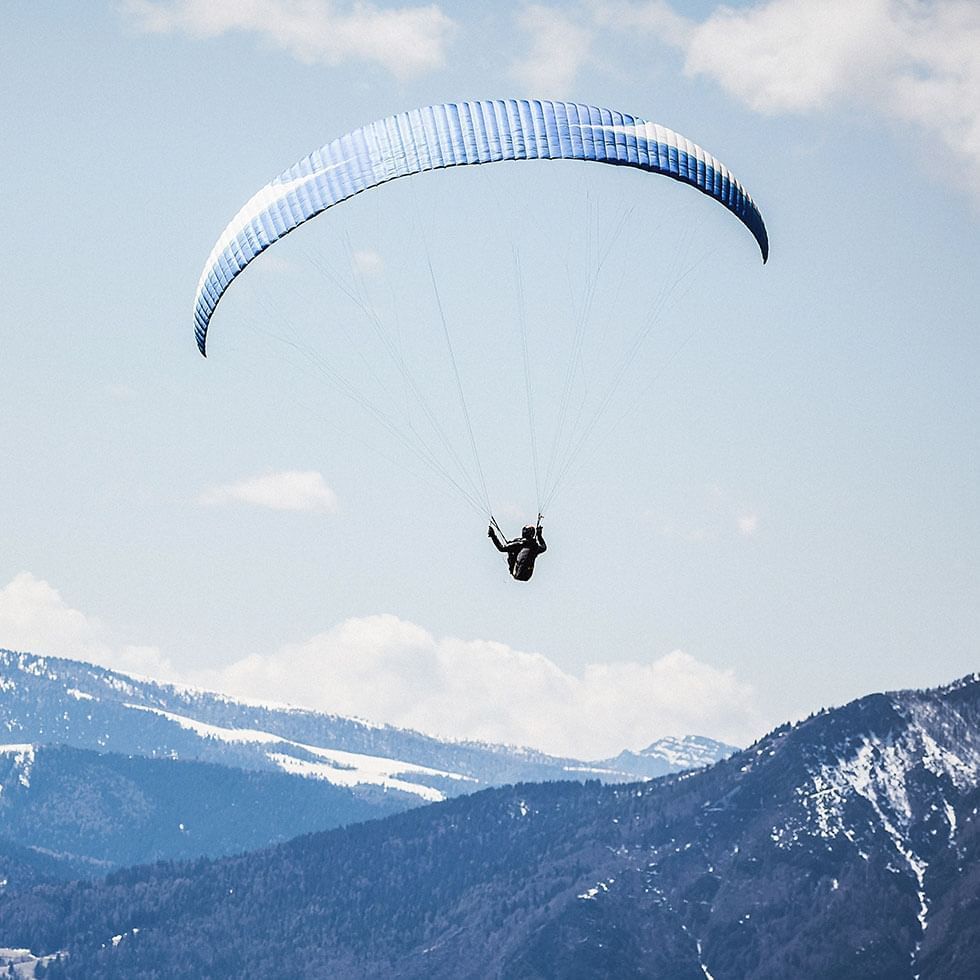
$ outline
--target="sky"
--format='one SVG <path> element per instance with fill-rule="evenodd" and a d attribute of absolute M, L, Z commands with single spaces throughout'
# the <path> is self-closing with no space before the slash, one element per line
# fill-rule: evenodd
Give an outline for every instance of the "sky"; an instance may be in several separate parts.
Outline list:
<path fill-rule="evenodd" d="M 721 5 L 708 0 L 587 0 L 563 3 L 350 3 L 327 0 L 141 0 L 80 4 L 65 1 L 7 7 L 0 32 L 0 459 L 0 647 L 88 660 L 147 676 L 411 727 L 449 737 L 489 739 L 594 759 L 671 734 L 700 733 L 744 745 L 777 724 L 873 691 L 941 684 L 980 667 L 980 338 L 980 7 L 971 0 L 764 0 Z M 265 182 L 328 140 L 391 113 L 437 102 L 510 97 L 554 98 L 614 107 L 679 131 L 724 161 L 749 190 L 765 217 L 773 248 L 765 267 L 748 232 L 713 201 L 661 177 L 587 164 L 505 164 L 422 175 L 382 187 L 317 218 L 259 258 L 230 289 L 213 319 L 207 360 L 195 348 L 191 307 L 202 265 L 227 222 Z M 452 485 L 483 479 L 496 517 L 510 535 L 535 516 L 550 464 L 579 434 L 584 440 L 543 519 L 548 548 L 530 583 L 515 583 L 486 538 L 486 516 Z"/>

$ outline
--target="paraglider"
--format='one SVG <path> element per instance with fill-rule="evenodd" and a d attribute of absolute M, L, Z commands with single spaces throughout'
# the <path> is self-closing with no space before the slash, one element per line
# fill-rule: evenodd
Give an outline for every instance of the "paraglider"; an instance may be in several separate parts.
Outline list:
<path fill-rule="evenodd" d="M 194 301 L 195 334 L 199 351 L 206 356 L 209 329 L 217 307 L 231 284 L 256 257 L 296 228 L 340 203 L 393 180 L 430 171 L 508 161 L 575 161 L 604 164 L 664 176 L 693 187 L 731 212 L 752 233 L 765 263 L 770 244 L 763 218 L 752 198 L 724 164 L 688 139 L 664 127 L 625 113 L 580 103 L 512 99 L 432 105 L 391 116 L 356 129 L 320 147 L 259 190 L 227 225 L 205 262 Z M 524 581 L 532 575 L 535 558 L 546 550 L 539 525 L 525 527 L 522 537 L 508 542 L 496 526 L 457 360 L 430 259 L 429 270 L 455 383 L 444 387 L 457 393 L 475 470 L 470 472 L 461 455 L 447 440 L 441 418 L 405 371 L 404 358 L 388 341 L 387 352 L 442 446 L 425 442 L 411 422 L 397 430 L 404 417 L 373 411 L 380 422 L 406 442 L 416 438 L 415 453 L 425 465 L 491 521 L 489 534 L 497 549 L 506 553 L 513 578 Z M 524 372 L 538 511 L 547 508 L 593 430 L 595 420 L 570 434 L 583 412 L 572 418 L 566 397 L 582 346 L 577 332 L 560 406 L 560 414 L 547 471 L 539 487 L 526 333 L 523 338 Z M 609 385 L 610 394 L 650 328 L 641 326 Z M 600 397 L 598 413 L 605 409 L 608 399 Z"/>
<path fill-rule="evenodd" d="M 506 553 L 510 574 L 517 581 L 528 581 L 533 574 L 536 558 L 548 549 L 542 535 L 541 515 L 539 515 L 537 524 L 523 526 L 521 537 L 510 541 L 506 540 L 493 522 L 488 526 L 488 535 L 499 552 Z"/>

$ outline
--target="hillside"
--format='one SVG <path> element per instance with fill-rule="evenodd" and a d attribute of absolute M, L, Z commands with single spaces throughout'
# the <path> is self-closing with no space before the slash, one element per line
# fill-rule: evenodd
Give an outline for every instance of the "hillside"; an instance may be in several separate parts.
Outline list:
<path fill-rule="evenodd" d="M 249 771 L 215 764 L 99 753 L 65 747 L 25 746 L 0 746 L 0 839 L 17 845 L 18 864 L 7 867 L 0 852 L 0 872 L 11 884 L 25 881 L 23 863 L 31 863 L 44 876 L 72 877 L 104 874 L 117 867 L 160 860 L 237 853 L 266 846 L 306 833 L 364 820 L 405 809 L 403 803 L 380 792 L 372 801 L 354 795 L 350 790 L 321 781 L 295 778 L 283 773 Z M 43 854 L 48 860 L 36 863 Z"/>
<path fill-rule="evenodd" d="M 48 975 L 92 978 L 269 975 L 376 977 L 565 977 L 942 978 L 980 975 L 980 922 L 976 868 L 980 865 L 980 675 L 938 689 L 873 695 L 776 731 L 714 767 L 641 784 L 559 783 L 494 789 L 234 858 L 127 870 L 100 882 L 38 887 L 0 899 L 0 928 L 8 943 L 42 953 L 67 951 L 68 957 Z"/>
<path fill-rule="evenodd" d="M 245 702 L 214 693 L 166 685 L 79 662 L 0 650 L 0 729 L 5 743 L 60 744 L 102 752 L 214 762 L 246 769 L 309 776 L 349 788 L 371 800 L 379 789 L 404 800 L 405 805 L 436 801 L 487 786 L 524 781 L 589 778 L 620 781 L 647 776 L 651 765 L 671 771 L 707 764 L 735 750 L 715 741 L 713 753 L 704 751 L 705 739 L 669 739 L 669 754 L 653 743 L 633 766 L 625 755 L 622 766 L 555 757 L 529 749 L 483 743 L 445 740 L 404 729 L 302 709 Z"/>
<path fill-rule="evenodd" d="M 8 855 L 0 849 L 0 878 L 12 886 L 50 879 L 99 875 L 118 867 L 157 860 L 223 855 L 259 848 L 304 833 L 383 816 L 508 780 L 591 778 L 621 781 L 712 761 L 733 748 L 692 736 L 661 740 L 622 764 L 581 762 L 510 747 L 446 741 L 410 731 L 310 711 L 241 702 L 222 695 L 164 685 L 79 662 L 0 650 L 0 731 L 7 735 L 0 747 L 0 840 L 15 849 Z"/>

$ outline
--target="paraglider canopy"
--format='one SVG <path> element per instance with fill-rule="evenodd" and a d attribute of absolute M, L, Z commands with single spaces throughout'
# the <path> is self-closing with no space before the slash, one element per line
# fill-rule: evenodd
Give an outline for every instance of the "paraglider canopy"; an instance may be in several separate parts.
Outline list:
<path fill-rule="evenodd" d="M 722 204 L 746 226 L 758 243 L 764 262 L 768 256 L 768 236 L 760 211 L 744 188 L 721 162 L 688 139 L 664 127 L 618 111 L 576 103 L 529 100 L 492 100 L 434 105 L 395 115 L 355 130 L 324 145 L 270 182 L 251 198 L 224 230 L 207 260 L 198 285 L 194 309 L 196 342 L 204 355 L 211 317 L 228 286 L 256 256 L 307 220 L 361 192 L 397 178 L 441 168 L 521 160 L 574 160 L 618 165 L 661 174 L 690 185 Z"/>

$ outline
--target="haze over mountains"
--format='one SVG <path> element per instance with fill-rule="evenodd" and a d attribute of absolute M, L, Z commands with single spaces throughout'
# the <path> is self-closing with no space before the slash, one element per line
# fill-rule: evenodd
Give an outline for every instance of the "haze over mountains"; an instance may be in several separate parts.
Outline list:
<path fill-rule="evenodd" d="M 934 690 L 876 694 L 776 730 L 752 746 L 709 768 L 636 784 L 562 782 L 489 789 L 374 821 L 307 836 L 254 854 L 116 872 L 103 881 L 39 886 L 0 897 L 0 935 L 37 953 L 66 954 L 48 967 L 48 977 L 306 976 L 391 977 L 686 977 L 938 978 L 980 976 L 980 674 Z"/>
<path fill-rule="evenodd" d="M 595 778 L 622 781 L 708 764 L 735 749 L 701 737 L 659 740 L 645 750 L 598 763 L 556 758 L 533 750 L 471 742 L 452 742 L 402 729 L 298 709 L 245 703 L 216 694 L 164 685 L 79 662 L 0 650 L 0 838 L 24 849 L 6 868 L 9 881 L 34 879 L 36 873 L 66 877 L 100 874 L 117 867 L 160 859 L 228 854 L 282 841 L 299 834 L 377 817 L 494 785 L 513 782 Z M 31 853 L 44 859 L 28 874 Z"/>

